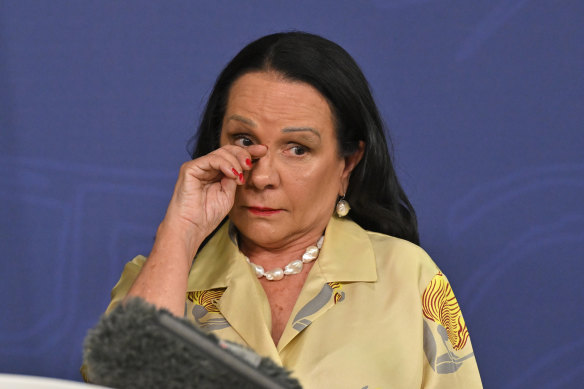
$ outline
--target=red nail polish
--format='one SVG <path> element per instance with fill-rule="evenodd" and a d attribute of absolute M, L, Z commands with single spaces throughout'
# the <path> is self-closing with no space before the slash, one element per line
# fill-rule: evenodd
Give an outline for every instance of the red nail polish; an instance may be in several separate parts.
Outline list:
<path fill-rule="evenodd" d="M 232 168 L 233 175 L 234 173 L 237 177 L 238 176 L 240 175 L 236 169 L 234 168 Z"/>
<path fill-rule="evenodd" d="M 242 172 L 241 174 L 239 174 L 240 181 L 243 183 L 245 182 L 244 177 Z"/>
<path fill-rule="evenodd" d="M 252 163 L 251 159 L 247 158 L 246 157 L 245 163 L 249 166 L 253 165 L 252 164 Z"/>

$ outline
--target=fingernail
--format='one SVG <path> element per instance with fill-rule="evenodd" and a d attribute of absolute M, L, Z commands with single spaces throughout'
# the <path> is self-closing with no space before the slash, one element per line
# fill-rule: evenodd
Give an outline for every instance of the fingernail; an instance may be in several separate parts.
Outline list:
<path fill-rule="evenodd" d="M 233 175 L 234 173 L 236 176 L 240 176 L 240 175 L 236 169 L 234 168 L 232 168 Z"/>
<path fill-rule="evenodd" d="M 239 174 L 240 181 L 243 183 L 245 182 L 244 177 L 242 172 L 241 174 Z"/>
<path fill-rule="evenodd" d="M 252 163 L 251 159 L 247 158 L 246 157 L 245 163 L 249 166 L 253 165 L 252 164 Z"/>

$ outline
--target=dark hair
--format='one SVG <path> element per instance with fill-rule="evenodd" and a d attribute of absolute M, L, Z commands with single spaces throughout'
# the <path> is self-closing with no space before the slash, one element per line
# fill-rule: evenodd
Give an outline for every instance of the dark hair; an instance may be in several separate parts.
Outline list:
<path fill-rule="evenodd" d="M 363 228 L 402 238 L 419 245 L 419 239 L 415 212 L 398 181 L 389 152 L 382 122 L 367 81 L 357 64 L 345 50 L 335 43 L 316 35 L 296 31 L 268 35 L 249 44 L 238 53 L 219 75 L 205 108 L 197 134 L 193 139 L 195 146 L 191 154 L 193 159 L 205 155 L 219 147 L 220 135 L 230 88 L 237 79 L 246 73 L 258 71 L 275 71 L 286 79 L 304 82 L 316 88 L 328 101 L 335 120 L 335 128 L 342 156 L 347 156 L 358 150 L 360 140 L 365 142 L 363 157 L 352 173 L 345 197 L 351 206 L 350 217 Z"/>

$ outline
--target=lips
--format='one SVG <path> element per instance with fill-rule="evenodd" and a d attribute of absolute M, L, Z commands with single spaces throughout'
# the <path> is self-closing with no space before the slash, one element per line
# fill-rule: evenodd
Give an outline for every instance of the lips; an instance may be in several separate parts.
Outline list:
<path fill-rule="evenodd" d="M 274 215 L 279 213 L 282 212 L 282 209 L 276 209 L 265 207 L 254 206 L 250 206 L 246 208 L 253 214 L 256 215 L 265 216 Z"/>

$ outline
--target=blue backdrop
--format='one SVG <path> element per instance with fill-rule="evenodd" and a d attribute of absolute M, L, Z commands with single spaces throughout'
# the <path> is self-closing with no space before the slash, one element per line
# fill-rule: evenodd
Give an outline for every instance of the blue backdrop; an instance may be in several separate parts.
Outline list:
<path fill-rule="evenodd" d="M 584 41 L 582 1 L 502 0 L 420 0 L 195 2 L 191 1 L 0 1 L 0 242 L 3 253 L 0 268 L 0 372 L 79 379 L 82 340 L 109 302 L 109 293 L 126 262 L 139 253 L 148 254 L 172 191 L 178 167 L 189 157 L 184 146 L 193 133 L 206 97 L 220 69 L 244 44 L 266 33 L 289 29 L 302 29 L 328 37 L 345 47 L 363 68 L 393 137 L 398 173 L 419 215 L 422 245 L 450 278 L 465 315 L 486 388 L 578 387 L 584 379 L 583 309 L 584 237 Z"/>

